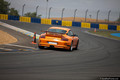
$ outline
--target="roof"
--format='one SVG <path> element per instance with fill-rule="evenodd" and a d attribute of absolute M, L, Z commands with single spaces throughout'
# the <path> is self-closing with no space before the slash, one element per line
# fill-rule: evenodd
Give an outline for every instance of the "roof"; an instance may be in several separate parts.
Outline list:
<path fill-rule="evenodd" d="M 48 29 L 58 29 L 67 30 L 65 31 L 71 30 L 69 28 L 59 27 L 51 27 Z"/>

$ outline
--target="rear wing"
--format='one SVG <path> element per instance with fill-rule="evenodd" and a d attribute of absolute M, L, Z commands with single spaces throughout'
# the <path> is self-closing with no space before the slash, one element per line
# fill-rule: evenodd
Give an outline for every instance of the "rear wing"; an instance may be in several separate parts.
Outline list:
<path fill-rule="evenodd" d="M 61 33 L 57 32 L 45 31 L 41 30 L 41 32 L 45 32 L 47 35 L 47 33 L 51 33 L 62 34 L 67 34 L 65 33 Z"/>
<path fill-rule="evenodd" d="M 46 36 L 57 37 L 62 38 L 63 34 L 66 34 L 64 33 L 53 32 L 47 31 L 42 31 L 40 32 L 45 32 L 46 34 Z"/>

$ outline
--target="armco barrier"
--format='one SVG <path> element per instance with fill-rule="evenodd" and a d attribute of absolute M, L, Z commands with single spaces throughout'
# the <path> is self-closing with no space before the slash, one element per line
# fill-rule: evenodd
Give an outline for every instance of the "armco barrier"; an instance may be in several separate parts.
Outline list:
<path fill-rule="evenodd" d="M 16 16 L 8 15 L 8 20 L 19 20 L 19 16 Z"/>
<path fill-rule="evenodd" d="M 99 24 L 99 29 L 108 30 L 108 25 L 106 24 Z"/>
<path fill-rule="evenodd" d="M 8 15 L 4 14 L 0 14 L 0 19 L 4 20 L 8 20 Z"/>
<path fill-rule="evenodd" d="M 91 28 L 94 28 L 99 29 L 99 24 L 97 24 L 91 23 Z"/>
<path fill-rule="evenodd" d="M 46 24 L 51 25 L 51 19 L 49 19 L 41 18 L 41 24 Z"/>
<path fill-rule="evenodd" d="M 62 21 L 62 26 L 66 26 L 71 27 L 72 25 L 72 21 Z"/>
<path fill-rule="evenodd" d="M 79 22 L 72 22 L 72 26 L 79 27 L 81 27 L 81 23 Z"/>
<path fill-rule="evenodd" d="M 41 23 L 41 19 L 37 18 L 31 18 L 31 22 L 34 23 Z"/>
<path fill-rule="evenodd" d="M 52 20 L 52 24 L 55 25 L 61 25 L 62 23 L 62 21 L 58 20 Z"/>
<path fill-rule="evenodd" d="M 81 28 L 90 28 L 91 27 L 90 23 L 88 23 L 82 22 L 81 24 Z"/>
<path fill-rule="evenodd" d="M 18 21 L 23 22 L 29 22 L 30 24 L 31 20 L 31 17 L 20 17 L 20 20 Z"/>
<path fill-rule="evenodd" d="M 117 26 L 115 25 L 108 25 L 108 30 L 117 30 Z"/>
<path fill-rule="evenodd" d="M 120 31 L 120 25 L 117 26 L 117 31 Z"/>

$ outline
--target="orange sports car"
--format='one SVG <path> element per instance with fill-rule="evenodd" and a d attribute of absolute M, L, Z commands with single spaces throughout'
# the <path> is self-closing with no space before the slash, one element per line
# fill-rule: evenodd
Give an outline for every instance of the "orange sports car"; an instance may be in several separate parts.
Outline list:
<path fill-rule="evenodd" d="M 72 30 L 68 28 L 58 27 L 51 27 L 46 31 L 42 31 L 45 32 L 41 34 L 39 38 L 39 42 L 38 47 L 41 48 L 47 47 L 56 48 L 61 48 L 66 49 L 72 51 L 73 49 L 73 48 L 77 50 L 79 42 L 79 40 L 78 36 L 71 31 Z"/>

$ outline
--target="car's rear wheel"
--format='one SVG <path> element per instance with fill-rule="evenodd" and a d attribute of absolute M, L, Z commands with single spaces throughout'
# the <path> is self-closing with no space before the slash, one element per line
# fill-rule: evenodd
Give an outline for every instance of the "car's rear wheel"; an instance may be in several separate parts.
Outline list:
<path fill-rule="evenodd" d="M 73 51 L 73 42 L 71 42 L 71 47 L 70 45 L 69 51 Z"/>
<path fill-rule="evenodd" d="M 38 45 L 39 50 L 40 49 L 44 49 L 44 46 L 40 46 Z"/>
<path fill-rule="evenodd" d="M 77 44 L 75 48 L 76 51 L 78 48 L 79 41 L 78 39 Z"/>

